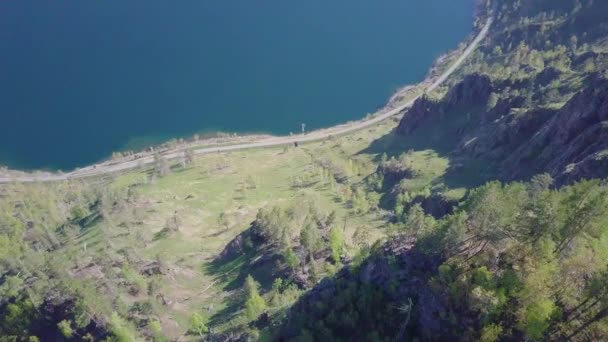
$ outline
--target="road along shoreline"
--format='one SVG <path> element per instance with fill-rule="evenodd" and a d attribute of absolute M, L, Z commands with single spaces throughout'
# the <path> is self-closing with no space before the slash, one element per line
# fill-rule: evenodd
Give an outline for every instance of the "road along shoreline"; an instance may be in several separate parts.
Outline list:
<path fill-rule="evenodd" d="M 418 95 L 405 103 L 392 108 L 387 107 L 371 118 L 340 125 L 303 134 L 287 136 L 280 136 L 265 138 L 258 141 L 243 143 L 238 143 L 231 145 L 194 148 L 194 154 L 199 155 L 211 153 L 217 153 L 256 148 L 274 147 L 298 143 L 304 143 L 322 140 L 334 136 L 342 135 L 360 130 L 369 127 L 400 113 L 411 106 L 422 95 Z M 137 168 L 154 163 L 154 155 L 148 155 L 139 158 L 118 162 L 108 161 L 78 169 L 68 173 L 34 174 L 0 176 L 0 184 L 15 182 L 21 183 L 61 181 L 99 176 Z M 493 22 L 493 13 L 488 18 L 486 23 L 464 51 L 460 55 L 456 61 L 426 88 L 425 92 L 433 91 L 447 80 L 462 64 L 477 47 L 482 40 L 486 37 Z M 170 159 L 182 158 L 184 154 L 183 150 L 175 150 L 162 154 L 163 158 Z"/>

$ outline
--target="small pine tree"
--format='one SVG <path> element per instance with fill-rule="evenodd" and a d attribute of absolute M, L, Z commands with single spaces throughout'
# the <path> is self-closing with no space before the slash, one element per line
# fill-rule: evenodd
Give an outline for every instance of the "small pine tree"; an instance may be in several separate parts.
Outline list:
<path fill-rule="evenodd" d="M 388 160 L 388 157 L 386 153 L 383 153 L 380 158 L 380 165 L 382 165 L 382 166 L 386 164 Z"/>
<path fill-rule="evenodd" d="M 259 292 L 259 283 L 249 274 L 245 282 L 245 286 L 246 300 L 245 305 L 246 315 L 249 320 L 252 321 L 258 318 L 266 309 L 266 305 L 265 301 Z"/>
<path fill-rule="evenodd" d="M 332 257 L 335 263 L 338 264 L 341 262 L 341 256 L 344 244 L 344 235 L 340 229 L 334 226 L 331 230 L 329 240 Z"/>
<path fill-rule="evenodd" d="M 204 334 L 208 332 L 208 328 L 206 325 L 205 318 L 204 320 L 203 316 L 198 313 L 194 313 L 191 317 L 190 322 L 190 327 L 188 331 L 191 334 L 195 334 L 201 336 L 199 337 L 203 337 Z"/>
<path fill-rule="evenodd" d="M 317 227 L 311 224 L 307 224 L 301 232 L 300 236 L 300 240 L 301 244 L 305 247 L 309 254 L 311 258 L 314 258 L 314 254 L 320 250 L 322 246 L 322 238 Z"/>
<path fill-rule="evenodd" d="M 576 51 L 578 46 L 578 41 L 579 41 L 577 36 L 576 35 L 572 35 L 570 39 L 570 45 L 572 49 L 572 51 Z"/>
<path fill-rule="evenodd" d="M 115 312 L 112 312 L 110 319 L 110 330 L 113 336 L 115 341 L 122 342 L 129 342 L 137 340 L 135 335 L 133 334 L 131 326 Z"/>
<path fill-rule="evenodd" d="M 73 330 L 71 326 L 71 321 L 67 320 L 63 320 L 57 324 L 57 326 L 61 333 L 65 338 L 71 338 L 73 335 Z"/>
<path fill-rule="evenodd" d="M 494 108 L 497 104 L 499 99 L 499 94 L 493 92 L 490 96 L 486 105 L 486 110 L 490 110 Z"/>
<path fill-rule="evenodd" d="M 153 340 L 155 342 L 167 342 L 168 340 L 166 336 L 162 333 L 162 329 L 161 325 L 159 321 L 152 319 L 148 324 L 148 329 L 151 331 Z"/>
<path fill-rule="evenodd" d="M 426 217 L 424 211 L 419 203 L 416 203 L 409 209 L 406 215 L 405 222 L 405 227 L 408 233 L 415 237 L 421 232 L 425 230 L 426 226 Z"/>
<path fill-rule="evenodd" d="M 283 254 L 283 258 L 284 258 L 286 263 L 289 267 L 290 269 L 295 270 L 298 265 L 299 267 L 300 261 L 298 257 L 293 251 L 291 248 L 287 248 Z"/>
<path fill-rule="evenodd" d="M 586 73 L 592 73 L 596 71 L 596 67 L 595 60 L 592 58 L 588 58 L 584 63 L 583 67 L 583 71 Z"/>

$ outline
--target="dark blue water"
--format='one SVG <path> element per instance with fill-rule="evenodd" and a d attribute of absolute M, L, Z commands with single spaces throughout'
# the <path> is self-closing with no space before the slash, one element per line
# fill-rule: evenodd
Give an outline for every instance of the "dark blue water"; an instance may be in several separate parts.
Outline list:
<path fill-rule="evenodd" d="M 52 168 L 67 169 L 88 164 L 108 156 L 111 152 L 142 142 L 186 136 L 203 131 L 259 132 L 281 134 L 299 130 L 302 121 L 311 129 L 360 118 L 382 105 L 399 86 L 421 80 L 436 57 L 457 45 L 471 31 L 474 0 L 104 0 L 94 1 L 72 0 L 35 1 L 31 0 L 2 0 L 0 4 L 0 164 L 21 168 Z"/>

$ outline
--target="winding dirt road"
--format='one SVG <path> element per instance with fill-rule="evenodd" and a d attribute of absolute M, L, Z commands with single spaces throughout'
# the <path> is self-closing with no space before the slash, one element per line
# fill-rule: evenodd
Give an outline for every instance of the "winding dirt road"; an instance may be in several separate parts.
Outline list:
<path fill-rule="evenodd" d="M 351 124 L 346 124 L 326 129 L 311 132 L 304 135 L 298 135 L 266 138 L 261 141 L 224 146 L 208 147 L 196 149 L 193 151 L 198 155 L 255 148 L 272 147 L 291 144 L 309 142 L 325 139 L 331 136 L 341 135 L 362 129 L 376 124 L 401 112 L 412 105 L 420 97 L 418 96 L 404 104 L 386 111 L 367 120 L 358 121 Z M 47 182 L 98 176 L 123 171 L 154 163 L 154 156 L 146 156 L 138 159 L 116 162 L 106 162 L 75 170 L 69 173 L 62 173 L 35 175 L 29 175 L 9 177 L 0 177 L 0 183 L 21 182 Z M 493 22 L 493 16 L 490 16 L 483 28 L 455 62 L 425 90 L 429 92 L 435 89 L 444 82 L 456 70 L 461 66 L 464 61 L 477 47 L 482 40 L 486 37 Z M 173 159 L 182 157 L 184 153 L 179 151 L 163 154 L 164 158 Z"/>

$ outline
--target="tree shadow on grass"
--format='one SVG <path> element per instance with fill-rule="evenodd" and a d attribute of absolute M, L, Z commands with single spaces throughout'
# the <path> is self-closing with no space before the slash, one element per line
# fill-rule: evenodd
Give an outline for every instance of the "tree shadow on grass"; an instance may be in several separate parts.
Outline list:
<path fill-rule="evenodd" d="M 261 286 L 261 291 L 264 292 L 270 289 L 275 278 L 281 270 L 278 266 L 282 257 L 269 247 L 262 245 L 253 245 L 244 248 L 244 250 L 237 253 L 229 253 L 226 255 L 220 255 L 208 264 L 204 266 L 203 272 L 208 275 L 214 277 L 214 281 L 219 288 L 226 292 L 226 296 L 224 299 L 225 307 L 212 315 L 209 322 L 213 325 L 226 323 L 236 317 L 241 309 L 244 307 L 245 297 L 242 290 L 247 276 L 251 275 Z M 248 230 L 240 234 L 240 238 L 247 237 Z"/>
<path fill-rule="evenodd" d="M 275 276 L 280 270 L 277 266 L 282 258 L 266 248 L 256 251 L 249 251 L 236 257 L 231 259 L 219 258 L 212 261 L 204 270 L 207 275 L 214 276 L 219 284 L 223 285 L 222 289 L 226 291 L 233 291 L 242 288 L 247 276 L 250 275 L 260 284 L 263 290 L 270 289 L 275 278 Z"/>
<path fill-rule="evenodd" d="M 442 182 L 449 188 L 472 188 L 483 184 L 492 179 L 496 179 L 496 173 L 492 162 L 459 154 L 455 152 L 462 139 L 463 133 L 474 128 L 478 123 L 470 118 L 478 115 L 478 110 L 471 111 L 456 111 L 446 114 L 439 120 L 427 120 L 411 132 L 406 134 L 399 134 L 394 130 L 374 141 L 366 148 L 358 152 L 358 154 L 376 154 L 375 161 L 379 163 L 381 155 L 385 153 L 389 157 L 397 157 L 403 153 L 410 151 L 431 151 L 436 153 L 438 157 L 448 159 L 449 167 L 441 178 Z"/>
<path fill-rule="evenodd" d="M 203 271 L 208 275 L 214 276 L 217 283 L 221 284 L 224 291 L 231 291 L 239 288 L 243 285 L 245 277 L 247 276 L 249 267 L 249 260 L 254 256 L 253 253 L 246 253 L 232 259 L 226 260 L 220 258 L 212 260 Z"/>
<path fill-rule="evenodd" d="M 80 227 L 80 231 L 84 233 L 85 232 L 99 223 L 103 220 L 102 216 L 97 211 L 93 211 L 87 216 L 81 219 L 76 222 L 79 227 Z"/>
<path fill-rule="evenodd" d="M 224 299 L 224 301 L 226 304 L 223 308 L 213 313 L 209 319 L 209 324 L 212 326 L 216 326 L 224 324 L 229 322 L 234 319 L 239 315 L 240 311 L 244 306 L 245 301 L 242 291 L 236 291 L 227 295 Z"/>
<path fill-rule="evenodd" d="M 213 275 L 226 295 L 223 300 L 225 305 L 221 310 L 213 313 L 208 322 L 213 326 L 224 324 L 231 321 L 239 315 L 245 304 L 246 297 L 243 290 L 245 279 L 250 275 L 260 283 L 262 292 L 269 290 L 274 280 L 274 265 L 276 261 L 274 257 L 266 262 L 250 262 L 253 260 L 259 260 L 260 256 L 256 253 L 249 252 L 230 260 L 225 260 L 217 259 L 213 261 L 205 268 L 205 272 L 210 275 Z"/>

